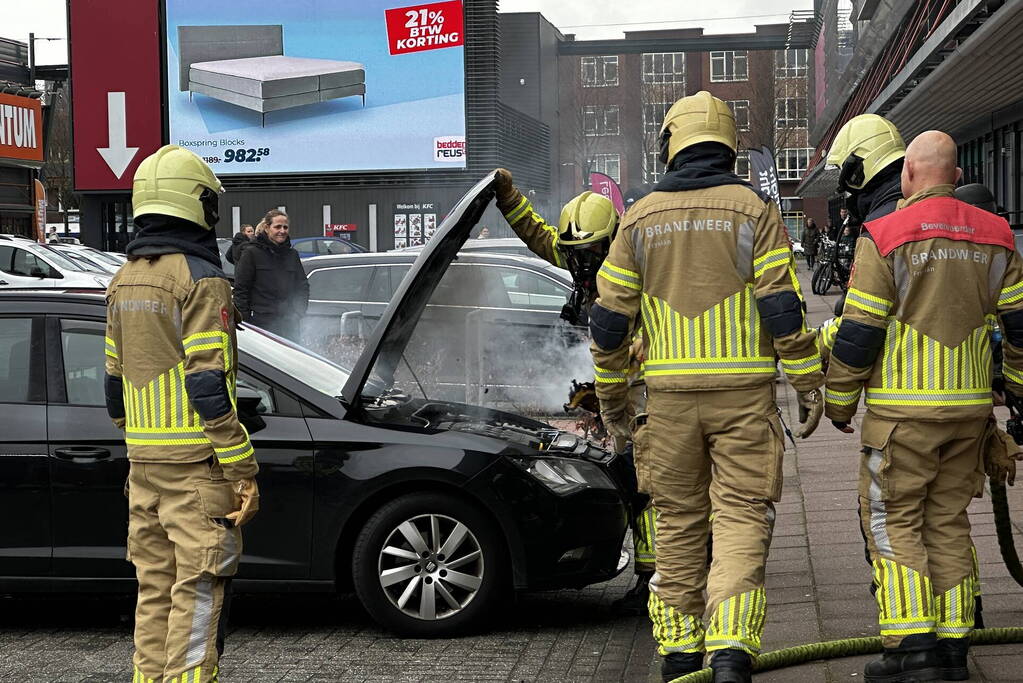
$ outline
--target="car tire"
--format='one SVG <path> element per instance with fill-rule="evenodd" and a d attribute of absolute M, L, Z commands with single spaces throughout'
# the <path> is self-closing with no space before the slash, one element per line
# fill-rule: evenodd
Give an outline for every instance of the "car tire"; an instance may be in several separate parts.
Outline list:
<path fill-rule="evenodd" d="M 419 638 L 446 637 L 480 629 L 494 612 L 507 584 L 504 577 L 506 551 L 503 538 L 487 515 L 467 502 L 443 493 L 416 493 L 403 496 L 386 504 L 369 518 L 358 535 L 352 555 L 352 576 L 357 596 L 369 615 L 383 627 L 402 636 Z"/>

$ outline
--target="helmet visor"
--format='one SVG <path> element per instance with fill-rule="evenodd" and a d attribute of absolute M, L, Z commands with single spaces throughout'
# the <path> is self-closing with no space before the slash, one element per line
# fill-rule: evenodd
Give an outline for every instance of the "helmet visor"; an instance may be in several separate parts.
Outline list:
<path fill-rule="evenodd" d="M 204 188 L 199 198 L 204 214 L 204 219 L 209 227 L 213 228 L 219 220 L 219 194 L 210 188 Z"/>

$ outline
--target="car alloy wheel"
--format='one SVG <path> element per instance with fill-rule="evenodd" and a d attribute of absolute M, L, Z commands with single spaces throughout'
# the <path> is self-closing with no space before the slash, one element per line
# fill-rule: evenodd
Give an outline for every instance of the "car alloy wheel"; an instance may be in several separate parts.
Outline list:
<path fill-rule="evenodd" d="M 483 582 L 485 567 L 481 545 L 471 530 L 463 523 L 449 516 L 438 514 L 424 514 L 407 519 L 390 532 L 379 554 L 378 569 L 380 584 L 391 603 L 406 615 L 428 621 L 444 619 L 459 613 L 475 598 Z"/>

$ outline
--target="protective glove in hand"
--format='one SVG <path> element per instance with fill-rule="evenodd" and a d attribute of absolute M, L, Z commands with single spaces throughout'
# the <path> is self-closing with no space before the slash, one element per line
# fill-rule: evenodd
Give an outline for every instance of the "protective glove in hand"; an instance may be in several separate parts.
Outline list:
<path fill-rule="evenodd" d="M 996 427 L 994 432 L 988 440 L 984 454 L 984 463 L 985 471 L 992 482 L 1013 486 L 1016 474 L 1016 460 L 1023 460 L 1023 449 L 1015 443 L 1011 436 L 1001 429 Z"/>
<path fill-rule="evenodd" d="M 627 399 L 624 398 L 619 401 L 609 401 L 601 398 L 600 402 L 601 418 L 606 429 L 609 434 L 616 439 L 627 440 L 631 437 L 630 427 L 630 419 L 626 412 Z"/>
<path fill-rule="evenodd" d="M 243 479 L 232 483 L 232 487 L 240 500 L 239 509 L 226 515 L 227 519 L 231 520 L 236 527 L 240 527 L 252 519 L 259 509 L 259 493 L 258 486 L 255 479 Z"/>
<path fill-rule="evenodd" d="M 515 190 L 512 174 L 507 170 L 503 168 L 498 168 L 494 171 L 496 174 L 495 185 L 495 189 L 498 199 L 508 198 L 513 195 Z"/>
<path fill-rule="evenodd" d="M 848 422 L 841 422 L 833 420 L 832 419 L 832 423 L 835 428 L 844 433 L 851 434 L 855 431 Z"/>
<path fill-rule="evenodd" d="M 816 429 L 823 414 L 823 403 L 819 390 L 815 389 L 808 392 L 797 392 L 799 424 L 795 431 L 795 436 L 802 439 L 808 438 Z"/>

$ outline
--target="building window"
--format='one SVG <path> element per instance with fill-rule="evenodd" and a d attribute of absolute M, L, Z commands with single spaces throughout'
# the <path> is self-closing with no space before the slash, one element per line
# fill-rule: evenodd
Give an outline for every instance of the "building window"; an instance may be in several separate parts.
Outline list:
<path fill-rule="evenodd" d="M 736 157 L 735 174 L 741 178 L 749 181 L 751 177 L 751 171 L 749 150 L 739 150 Z"/>
<path fill-rule="evenodd" d="M 642 83 L 655 84 L 672 83 L 685 84 L 685 53 L 643 53 L 642 58 Z"/>
<path fill-rule="evenodd" d="M 814 151 L 813 148 L 785 148 L 778 152 L 776 160 L 779 180 L 801 180 L 807 169 L 810 157 Z"/>
<path fill-rule="evenodd" d="M 582 87 L 612 87 L 618 85 L 618 56 L 594 56 L 581 58 Z"/>
<path fill-rule="evenodd" d="M 747 81 L 748 73 L 747 51 L 715 51 L 710 53 L 711 65 L 711 82 Z"/>
<path fill-rule="evenodd" d="M 657 183 L 663 176 L 666 168 L 659 162 L 659 152 L 646 152 L 644 156 L 643 175 L 644 183 L 651 184 Z"/>
<path fill-rule="evenodd" d="M 750 129 L 749 104 L 749 100 L 729 100 L 728 104 L 732 110 L 735 117 L 737 130 L 741 132 L 748 132 Z"/>
<path fill-rule="evenodd" d="M 610 177 L 616 182 L 620 182 L 620 155 L 616 153 L 601 153 L 590 156 L 587 161 L 590 172 L 604 173 Z"/>
<path fill-rule="evenodd" d="M 583 128 L 585 136 L 602 136 L 619 135 L 619 105 L 592 105 L 583 107 L 582 111 L 583 121 Z"/>
<path fill-rule="evenodd" d="M 776 52 L 776 63 L 775 76 L 779 78 L 794 78 L 805 77 L 807 73 L 808 49 L 790 49 Z"/>
<path fill-rule="evenodd" d="M 643 103 L 642 107 L 643 117 L 643 130 L 645 134 L 649 134 L 658 135 L 662 126 L 665 115 L 674 102 L 657 102 L 655 103 Z"/>
<path fill-rule="evenodd" d="M 806 99 L 802 97 L 779 97 L 776 101 L 776 125 L 778 129 L 807 128 L 807 106 Z"/>
<path fill-rule="evenodd" d="M 786 211 L 782 213 L 782 218 L 790 238 L 797 241 L 802 241 L 805 228 L 805 214 L 801 211 Z"/>

